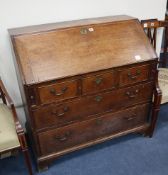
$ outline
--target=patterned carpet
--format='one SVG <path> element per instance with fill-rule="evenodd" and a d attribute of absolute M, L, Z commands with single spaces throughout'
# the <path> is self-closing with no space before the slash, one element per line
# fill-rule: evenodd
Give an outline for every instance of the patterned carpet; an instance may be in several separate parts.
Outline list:
<path fill-rule="evenodd" d="M 66 155 L 53 162 L 51 166 L 48 171 L 41 173 L 34 173 L 41 175 L 168 175 L 168 104 L 164 104 L 161 108 L 158 124 L 153 138 L 145 138 L 140 135 L 136 134 L 132 134 L 119 138 L 97 145 Z M 0 161 L 0 175 L 26 175 L 27 173 L 22 154 L 21 155 L 17 157 L 7 158 Z"/>

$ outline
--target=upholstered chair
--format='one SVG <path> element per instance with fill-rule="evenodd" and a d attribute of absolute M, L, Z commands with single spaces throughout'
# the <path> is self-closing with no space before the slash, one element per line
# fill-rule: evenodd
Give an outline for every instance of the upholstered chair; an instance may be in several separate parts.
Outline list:
<path fill-rule="evenodd" d="M 20 150 L 23 152 L 26 164 L 28 169 L 29 175 L 30 175 L 34 174 L 32 172 L 31 164 L 28 151 L 27 143 L 25 138 L 25 134 L 18 119 L 14 104 L 13 103 L 4 86 L 1 79 L 0 80 L 0 99 L 1 97 L 0 104 L 0 156 L 1 158 L 5 157 L 14 153 L 18 150 Z"/>
<path fill-rule="evenodd" d="M 156 49 L 157 39 L 157 32 L 159 28 L 161 28 L 163 29 L 164 37 L 164 44 L 163 53 L 163 57 L 162 61 L 161 59 L 159 60 L 160 64 L 159 69 L 158 67 L 159 73 L 158 80 L 160 88 L 161 88 L 162 92 L 162 97 L 161 104 L 168 103 L 168 66 L 167 68 L 168 62 L 168 57 L 166 53 L 167 53 L 168 41 L 168 20 L 162 21 L 160 21 L 156 19 L 149 19 L 147 20 L 142 20 L 141 22 L 142 26 L 148 37 L 150 41 L 154 48 L 155 49 Z"/>

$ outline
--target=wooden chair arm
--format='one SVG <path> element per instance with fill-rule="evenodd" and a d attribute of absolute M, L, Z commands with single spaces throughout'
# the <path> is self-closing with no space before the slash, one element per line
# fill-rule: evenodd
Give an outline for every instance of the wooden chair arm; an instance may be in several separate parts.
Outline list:
<path fill-rule="evenodd" d="M 160 107 L 162 96 L 162 90 L 160 88 L 158 80 L 158 74 L 159 70 L 157 70 L 157 78 L 155 84 L 154 96 L 154 100 L 155 106 L 159 107 L 158 106 Z"/>
<path fill-rule="evenodd" d="M 162 97 L 162 92 L 159 86 L 158 81 L 158 69 L 156 73 L 156 75 L 157 73 L 155 82 L 154 95 L 153 104 L 151 116 L 151 122 L 148 132 L 149 137 L 152 137 L 156 123 L 158 118 L 158 114 L 160 110 L 160 106 Z"/>
<path fill-rule="evenodd" d="M 1 96 L 4 103 L 5 103 L 6 100 L 4 99 L 6 98 L 10 106 L 11 104 L 12 106 L 13 102 L 8 93 L 1 79 L 0 80 L 0 86 Z"/>
<path fill-rule="evenodd" d="M 12 112 L 15 125 L 16 131 L 18 135 L 21 134 L 25 133 L 24 132 L 23 128 L 22 127 L 18 118 L 14 104 L 13 104 L 9 107 L 11 107 Z"/>
<path fill-rule="evenodd" d="M 7 98 L 7 101 L 12 111 L 12 114 L 14 115 L 12 115 L 14 120 L 16 131 L 18 135 L 24 132 L 24 131 L 19 121 L 16 111 L 14 104 L 5 87 L 1 79 L 0 80 L 0 86 L 1 96 L 3 101 L 7 106 L 6 100 Z"/>

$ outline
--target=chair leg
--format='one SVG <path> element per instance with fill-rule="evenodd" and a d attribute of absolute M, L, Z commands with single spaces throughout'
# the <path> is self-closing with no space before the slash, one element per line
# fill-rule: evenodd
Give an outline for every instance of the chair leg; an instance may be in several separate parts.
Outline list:
<path fill-rule="evenodd" d="M 30 158 L 28 150 L 29 149 L 23 151 L 23 152 L 26 164 L 30 175 L 33 175 L 32 168 L 30 160 Z"/>
<path fill-rule="evenodd" d="M 21 148 L 24 155 L 25 162 L 27 166 L 29 174 L 29 175 L 33 175 L 31 163 L 29 154 L 26 140 L 25 135 L 24 133 L 23 133 L 19 135 L 19 139 L 21 144 Z"/>
<path fill-rule="evenodd" d="M 150 126 L 148 134 L 150 138 L 151 137 L 153 136 L 154 129 L 158 118 L 158 114 L 160 110 L 160 106 L 162 97 L 162 92 L 158 85 L 158 82 L 156 82 L 156 86 L 154 96 L 154 102 L 152 112 L 151 126 Z"/>

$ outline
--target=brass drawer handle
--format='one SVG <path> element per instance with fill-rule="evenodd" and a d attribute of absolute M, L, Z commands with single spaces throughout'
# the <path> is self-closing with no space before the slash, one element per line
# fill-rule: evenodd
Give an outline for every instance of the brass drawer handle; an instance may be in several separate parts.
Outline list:
<path fill-rule="evenodd" d="M 68 139 L 71 134 L 71 132 L 70 131 L 66 132 L 63 136 L 59 136 L 55 137 L 55 139 L 61 142 L 68 140 Z"/>
<path fill-rule="evenodd" d="M 136 118 L 136 114 L 132 114 L 131 116 L 125 117 L 123 118 L 126 119 L 127 121 L 131 121 L 135 119 Z"/>
<path fill-rule="evenodd" d="M 127 91 L 126 94 L 129 98 L 135 98 L 139 92 L 138 88 L 137 90 L 134 91 L 136 92 L 131 92 Z"/>
<path fill-rule="evenodd" d="M 96 119 L 96 125 L 101 125 L 103 121 L 102 119 Z"/>
<path fill-rule="evenodd" d="M 63 112 L 62 113 L 58 113 L 58 111 L 52 111 L 51 114 L 57 116 L 57 117 L 61 117 L 65 115 L 67 111 L 68 113 L 69 109 L 69 106 L 68 108 L 67 106 L 63 108 Z"/>
<path fill-rule="evenodd" d="M 98 76 L 95 80 L 96 84 L 98 85 L 102 83 L 103 78 L 99 77 Z"/>
<path fill-rule="evenodd" d="M 57 93 L 56 89 L 53 89 L 55 88 L 50 89 L 50 93 L 55 96 L 60 96 L 64 94 L 65 94 L 66 90 L 67 92 L 68 87 L 64 87 L 62 88 L 60 93 Z"/>
<path fill-rule="evenodd" d="M 139 70 L 137 70 L 135 75 L 132 75 L 131 72 L 127 72 L 129 73 L 127 74 L 130 79 L 133 80 L 137 79 L 141 74 L 141 71 Z"/>
<path fill-rule="evenodd" d="M 97 96 L 96 95 L 95 100 L 98 102 L 102 101 L 103 97 L 101 96 Z"/>
<path fill-rule="evenodd" d="M 135 117 L 128 117 L 127 120 L 130 121 L 135 119 Z"/>
<path fill-rule="evenodd" d="M 126 95 L 130 98 L 135 98 L 137 96 L 134 94 L 129 93 L 131 92 L 126 92 Z"/>

